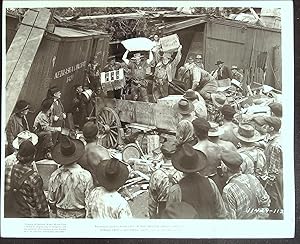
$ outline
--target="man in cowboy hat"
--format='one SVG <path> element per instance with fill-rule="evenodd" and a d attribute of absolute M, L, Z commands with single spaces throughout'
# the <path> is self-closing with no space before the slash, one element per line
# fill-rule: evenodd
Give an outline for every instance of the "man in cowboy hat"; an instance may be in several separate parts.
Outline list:
<path fill-rule="evenodd" d="M 218 80 L 229 79 L 231 80 L 232 78 L 232 74 L 230 69 L 226 66 L 225 66 L 223 61 L 222 60 L 218 60 L 215 65 L 219 67 L 215 70 L 216 75 L 216 79 Z"/>
<path fill-rule="evenodd" d="M 142 60 L 142 56 L 141 53 L 135 53 L 133 57 L 130 61 L 127 57 L 129 52 L 127 49 L 122 58 L 122 59 L 131 71 L 132 81 L 132 95 L 134 100 L 136 100 L 148 102 L 149 100 L 147 91 L 148 83 L 146 79 L 147 71 L 147 70 L 151 63 L 153 59 L 153 55 L 152 51 L 149 51 L 149 57 L 146 61 Z"/>
<path fill-rule="evenodd" d="M 198 140 L 197 144 L 196 144 L 192 147 L 198 151 L 205 153 L 205 154 L 207 158 L 207 162 L 206 166 L 202 169 L 200 173 L 205 176 L 209 177 L 214 180 L 217 185 L 221 191 L 223 185 L 221 180 L 218 174 L 218 169 L 221 165 L 221 159 L 220 155 L 221 149 L 218 145 L 208 140 L 208 132 L 211 128 L 211 127 L 210 123 L 206 120 L 202 118 L 196 118 L 192 123 L 194 128 L 194 132 Z"/>
<path fill-rule="evenodd" d="M 240 167 L 243 162 L 243 158 L 241 157 L 239 153 L 233 151 L 223 150 L 221 155 L 223 163 L 227 166 L 227 173 L 228 178 L 227 183 L 223 190 L 222 197 L 230 219 L 262 219 L 267 218 L 268 214 L 268 208 L 270 205 L 270 198 L 269 196 L 259 181 L 255 176 L 247 174 L 243 174 Z"/>
<path fill-rule="evenodd" d="M 261 147 L 258 147 L 256 143 L 264 138 L 260 134 L 251 124 L 247 123 L 241 123 L 237 128 L 233 129 L 233 132 L 237 138 L 240 142 L 241 146 L 238 150 L 243 159 L 241 166 L 242 173 L 247 174 L 251 174 L 255 176 L 260 180 L 263 181 L 267 179 L 266 159 L 265 155 Z"/>
<path fill-rule="evenodd" d="M 33 128 L 35 133 L 38 135 L 39 139 L 38 148 L 37 159 L 44 159 L 45 157 L 52 160 L 52 156 L 51 151 L 54 145 L 53 136 L 53 132 L 60 132 L 62 131 L 62 127 L 53 126 L 51 119 L 51 109 L 53 102 L 53 98 L 49 98 L 44 100 L 43 101 L 41 105 L 41 110 L 37 115 L 34 121 Z"/>
<path fill-rule="evenodd" d="M 18 148 L 19 148 L 17 155 L 18 163 L 16 164 L 8 165 L 5 169 L 5 209 L 4 213 L 6 217 L 29 218 L 49 218 L 49 213 L 47 201 L 43 189 L 43 181 L 41 177 L 37 171 L 33 168 L 33 164 L 36 150 L 32 142 L 28 139 L 21 142 Z"/>
<path fill-rule="evenodd" d="M 132 214 L 128 202 L 116 191 L 128 180 L 129 172 L 127 166 L 122 163 L 118 160 L 114 158 L 108 160 L 104 163 L 97 166 L 96 173 L 98 183 L 92 191 L 89 194 L 86 199 L 86 218 L 113 219 L 120 219 L 131 218 Z"/>
<path fill-rule="evenodd" d="M 90 121 L 86 123 L 85 124 L 83 128 L 83 135 L 86 143 L 85 147 L 85 151 L 84 154 L 80 160 L 79 164 L 85 169 L 89 171 L 93 177 L 94 183 L 96 183 L 95 171 L 95 167 L 102 162 L 111 158 L 109 151 L 98 142 L 98 128 L 96 124 Z"/>
<path fill-rule="evenodd" d="M 221 126 L 223 122 L 223 118 L 222 114 L 220 110 L 228 101 L 227 98 L 224 93 L 220 92 L 216 92 L 218 93 L 212 93 L 211 96 L 211 100 L 208 100 L 206 103 L 207 108 L 208 112 L 208 116 L 207 117 L 208 121 L 216 122 L 217 123 Z"/>
<path fill-rule="evenodd" d="M 284 214 L 274 211 L 277 209 L 283 209 L 283 174 L 282 147 L 280 137 L 281 120 L 277 117 L 273 116 L 271 117 L 266 117 L 265 121 L 267 125 L 268 137 L 266 138 L 268 141 L 265 151 L 266 159 L 266 166 L 268 173 L 268 177 L 265 183 L 265 188 L 269 195 L 271 199 L 271 203 L 270 208 L 272 210 L 269 217 L 271 219 L 282 219 Z"/>
<path fill-rule="evenodd" d="M 171 187 L 166 207 L 169 208 L 172 203 L 177 202 L 185 202 L 191 205 L 197 211 L 197 218 L 202 219 L 206 219 L 225 218 L 227 214 L 225 208 L 223 201 L 217 186 L 212 180 L 197 173 L 206 167 L 207 162 L 207 158 L 204 153 L 196 150 L 189 144 L 183 144 L 181 148 L 172 155 L 172 163 L 174 168 L 184 173 L 184 177 L 176 184 Z"/>
<path fill-rule="evenodd" d="M 195 113 L 196 117 L 200 117 L 207 118 L 207 110 L 205 101 L 199 93 L 191 89 L 188 89 L 183 96 L 185 98 L 188 100 L 193 104 L 195 109 Z"/>
<path fill-rule="evenodd" d="M 181 59 L 182 54 L 181 56 L 182 45 L 181 44 L 178 48 L 177 53 L 174 59 L 171 61 L 172 57 L 172 53 L 164 53 L 160 62 L 156 65 L 154 74 L 153 93 L 153 94 L 155 101 L 160 98 L 168 96 L 169 81 L 170 82 L 172 82 L 175 77 L 176 69 Z"/>
<path fill-rule="evenodd" d="M 237 147 L 239 141 L 233 133 L 233 129 L 236 128 L 237 128 L 237 126 L 233 121 L 234 116 L 236 113 L 235 109 L 230 105 L 229 104 L 225 104 L 220 110 L 223 116 L 223 125 L 220 127 L 224 132 L 220 137 L 221 140 L 228 141 L 232 143 Z"/>
<path fill-rule="evenodd" d="M 208 136 L 210 141 L 216 144 L 222 148 L 223 151 L 225 149 L 233 151 L 237 151 L 237 149 L 232 142 L 228 141 L 221 140 L 220 137 L 223 133 L 224 135 L 224 130 L 221 128 L 220 128 L 218 124 L 213 122 L 210 122 L 210 125 L 211 127 L 208 132 Z"/>
<path fill-rule="evenodd" d="M 55 146 L 52 153 L 54 161 L 62 166 L 52 173 L 49 181 L 48 192 L 49 192 L 48 199 L 49 205 L 51 209 L 58 218 L 84 218 L 86 214 L 85 207 L 85 199 L 90 191 L 93 187 L 93 180 L 90 172 L 82 168 L 78 163 L 84 152 L 84 144 L 79 140 L 73 140 L 63 135 L 61 142 Z"/>
<path fill-rule="evenodd" d="M 161 147 L 161 151 L 163 155 L 163 158 L 161 167 L 152 173 L 149 183 L 149 195 L 148 204 L 149 216 L 151 219 L 155 218 L 159 218 L 162 212 L 165 208 L 167 199 L 168 199 L 169 191 L 170 187 L 178 182 L 182 177 L 182 172 L 176 170 L 173 166 L 171 160 L 172 155 L 176 152 L 176 140 L 169 139 L 163 143 Z"/>
<path fill-rule="evenodd" d="M 19 133 L 25 130 L 29 130 L 29 125 L 26 117 L 29 111 L 30 106 L 28 102 L 24 100 L 19 100 L 16 104 L 14 110 L 14 112 L 9 119 L 6 128 L 7 145 L 7 149 L 5 153 L 7 155 L 11 155 L 9 154 L 13 153 L 14 149 L 12 145 L 13 140 L 16 138 Z"/>
<path fill-rule="evenodd" d="M 218 87 L 218 85 L 214 77 L 208 73 L 208 72 L 203 69 L 202 70 L 203 64 L 201 63 L 196 60 L 195 64 L 192 70 L 192 89 L 199 92 L 201 96 L 205 99 L 210 99 L 210 94 L 216 91 Z"/>
<path fill-rule="evenodd" d="M 243 75 L 238 71 L 238 67 L 234 65 L 231 67 L 232 77 L 232 79 L 234 79 L 240 82 L 244 81 L 243 80 Z"/>
<path fill-rule="evenodd" d="M 184 98 L 183 98 L 179 100 L 178 103 L 174 105 L 174 109 L 180 114 L 179 119 L 179 121 L 183 120 L 187 120 L 191 122 L 196 118 L 194 110 L 194 106 L 191 102 Z"/>

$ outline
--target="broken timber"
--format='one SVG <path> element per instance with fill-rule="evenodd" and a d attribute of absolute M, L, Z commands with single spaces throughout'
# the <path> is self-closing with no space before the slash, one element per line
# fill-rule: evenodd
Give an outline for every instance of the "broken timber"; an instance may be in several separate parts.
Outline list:
<path fill-rule="evenodd" d="M 27 77 L 35 56 L 37 52 L 50 19 L 51 13 L 49 9 L 44 8 L 42 9 L 29 9 L 26 13 L 23 20 L 7 53 L 6 60 L 6 114 L 5 123 L 7 123 L 13 110 L 23 86 Z"/>

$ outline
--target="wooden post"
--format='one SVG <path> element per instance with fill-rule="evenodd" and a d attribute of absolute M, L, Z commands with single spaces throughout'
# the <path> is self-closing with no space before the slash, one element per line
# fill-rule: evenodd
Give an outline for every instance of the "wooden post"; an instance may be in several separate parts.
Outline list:
<path fill-rule="evenodd" d="M 23 86 L 28 75 L 41 42 L 47 26 L 51 17 L 51 13 L 49 9 L 44 8 L 42 9 L 31 9 L 27 11 L 19 29 L 7 53 L 7 63 L 6 70 L 7 74 L 6 79 L 6 116 L 5 120 L 6 125 L 17 101 Z M 28 94 L 29 97 L 32 94 Z"/>

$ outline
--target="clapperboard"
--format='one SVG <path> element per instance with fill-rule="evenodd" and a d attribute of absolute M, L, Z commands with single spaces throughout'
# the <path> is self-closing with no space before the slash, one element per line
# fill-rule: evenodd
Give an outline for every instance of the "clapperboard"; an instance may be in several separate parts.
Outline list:
<path fill-rule="evenodd" d="M 100 80 L 102 88 L 105 91 L 110 91 L 120 89 L 124 87 L 125 83 L 124 69 L 122 67 L 121 69 L 112 71 L 104 72 L 101 73 L 101 78 Z"/>

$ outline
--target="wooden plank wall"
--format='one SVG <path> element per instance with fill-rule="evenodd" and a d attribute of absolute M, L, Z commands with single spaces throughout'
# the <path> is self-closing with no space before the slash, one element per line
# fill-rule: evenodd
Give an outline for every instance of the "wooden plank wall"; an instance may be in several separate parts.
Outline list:
<path fill-rule="evenodd" d="M 20 93 L 27 77 L 35 56 L 38 50 L 38 48 L 41 42 L 46 28 L 50 19 L 51 13 L 49 9 L 44 8 L 39 10 L 29 10 L 26 14 L 22 23 L 25 23 L 19 29 L 7 53 L 7 66 L 6 89 L 6 124 L 10 116 L 18 99 Z M 26 25 L 33 25 L 36 27 L 28 26 Z"/>

